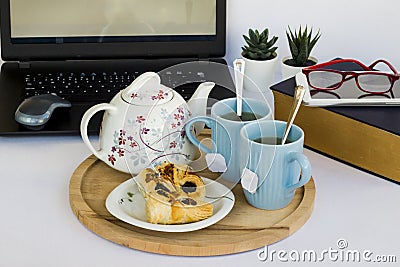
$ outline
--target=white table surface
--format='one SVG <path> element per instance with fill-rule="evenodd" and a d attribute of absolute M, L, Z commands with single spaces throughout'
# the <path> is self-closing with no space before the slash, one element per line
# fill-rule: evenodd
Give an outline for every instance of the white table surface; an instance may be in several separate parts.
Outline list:
<path fill-rule="evenodd" d="M 0 266 L 154 266 L 155 262 L 168 266 L 255 266 L 287 264 L 278 260 L 261 262 L 257 256 L 259 249 L 234 255 L 211 257 L 198 257 L 194 258 L 156 255 L 127 248 L 105 240 L 86 229 L 73 214 L 69 205 L 68 188 L 70 178 L 74 170 L 90 153 L 78 136 L 56 137 L 0 137 L 0 176 L 2 182 L 0 186 L 0 210 L 1 214 L 0 229 Z M 400 260 L 400 211 L 400 186 L 307 150 L 305 152 L 311 162 L 317 191 L 315 207 L 310 219 L 301 229 L 288 238 L 269 246 L 270 250 L 298 251 L 313 250 L 319 253 L 330 248 L 337 249 L 336 240 L 343 238 L 348 242 L 348 249 L 361 251 L 370 250 L 376 255 L 397 255 L 397 264 Z M 334 263 L 329 258 L 318 264 Z M 340 262 L 348 267 L 355 263 Z M 97 137 L 92 137 L 92 141 L 96 142 Z M 299 264 L 307 266 L 309 262 Z"/>

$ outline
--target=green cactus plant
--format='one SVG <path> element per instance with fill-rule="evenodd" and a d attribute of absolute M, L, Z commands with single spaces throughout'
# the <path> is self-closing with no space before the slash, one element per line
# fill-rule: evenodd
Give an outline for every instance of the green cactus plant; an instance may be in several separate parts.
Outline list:
<path fill-rule="evenodd" d="M 258 30 L 249 29 L 248 36 L 242 35 L 247 45 L 242 46 L 242 56 L 254 60 L 268 60 L 273 58 L 277 55 L 275 51 L 278 48 L 273 45 L 278 41 L 278 37 L 274 36 L 269 40 L 269 31 L 270 30 L 266 29 L 260 33 Z"/>
<path fill-rule="evenodd" d="M 293 59 L 289 62 L 285 62 L 286 64 L 291 65 L 297 67 L 302 67 L 306 66 L 311 52 L 317 42 L 320 38 L 321 35 L 320 30 L 313 36 L 313 31 L 312 27 L 309 32 L 306 26 L 303 32 L 301 25 L 296 33 L 294 30 L 294 34 L 288 25 L 288 29 L 286 33 L 289 44 L 290 51 Z"/>

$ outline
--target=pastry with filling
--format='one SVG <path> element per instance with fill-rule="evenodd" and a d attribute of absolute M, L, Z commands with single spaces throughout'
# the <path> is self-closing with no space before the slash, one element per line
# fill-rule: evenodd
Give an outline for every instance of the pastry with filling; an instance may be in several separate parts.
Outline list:
<path fill-rule="evenodd" d="M 205 193 L 204 183 L 201 178 L 194 174 L 189 172 L 188 167 L 178 167 L 171 163 L 165 163 L 155 168 L 156 170 L 148 168 L 143 170 L 136 178 L 136 180 L 146 201 L 146 217 L 148 222 L 158 224 L 181 224 L 200 221 L 211 216 L 213 212 L 213 208 L 212 204 L 208 203 L 203 200 Z"/>
<path fill-rule="evenodd" d="M 155 167 L 156 171 L 157 172 L 172 183 L 177 186 L 177 189 L 184 192 L 192 198 L 201 200 L 204 199 L 205 193 L 205 186 L 203 181 L 200 177 L 193 173 L 191 171 L 190 167 L 186 165 L 178 165 L 171 163 L 164 163 L 163 164 Z"/>

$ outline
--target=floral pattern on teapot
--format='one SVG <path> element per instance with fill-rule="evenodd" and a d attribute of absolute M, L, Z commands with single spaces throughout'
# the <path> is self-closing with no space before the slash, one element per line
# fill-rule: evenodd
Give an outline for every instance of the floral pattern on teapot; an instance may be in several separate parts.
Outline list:
<path fill-rule="evenodd" d="M 129 165 L 134 166 L 150 164 L 153 165 L 158 165 L 167 158 L 172 159 L 179 162 L 189 160 L 189 154 L 182 153 L 182 149 L 186 141 L 184 126 L 191 116 L 190 111 L 186 108 L 186 104 L 176 108 L 170 115 L 167 109 L 161 107 L 160 117 L 164 122 L 164 129 L 148 127 L 146 123 L 149 118 L 145 115 L 136 115 L 136 118 L 129 118 L 126 123 L 124 129 L 115 130 L 113 137 L 113 146 L 109 149 L 108 160 L 113 166 L 119 160 L 125 159 Z M 161 97 L 165 93 L 161 92 L 157 97 Z"/>
<path fill-rule="evenodd" d="M 142 94 L 135 92 L 130 95 L 130 97 L 133 101 L 133 99 L 146 100 L 150 100 L 154 102 L 157 101 L 161 100 L 166 99 L 169 97 L 170 97 L 170 93 L 161 89 L 158 89 L 158 93 L 154 94 L 149 94 L 151 95 L 144 93 Z"/>

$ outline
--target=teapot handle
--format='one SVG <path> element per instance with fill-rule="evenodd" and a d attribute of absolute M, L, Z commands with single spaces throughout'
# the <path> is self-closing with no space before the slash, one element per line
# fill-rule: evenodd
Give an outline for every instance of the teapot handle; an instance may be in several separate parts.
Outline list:
<path fill-rule="evenodd" d="M 101 160 L 106 161 L 106 155 L 107 154 L 103 153 L 102 148 L 98 150 L 94 148 L 90 141 L 88 137 L 88 132 L 87 130 L 90 119 L 92 118 L 94 114 L 100 111 L 105 111 L 107 110 L 111 112 L 115 111 L 118 109 L 116 107 L 110 104 L 106 103 L 101 103 L 103 104 L 98 104 L 88 109 L 85 113 L 82 118 L 80 127 L 81 135 L 83 140 L 86 145 L 95 156 Z"/>

